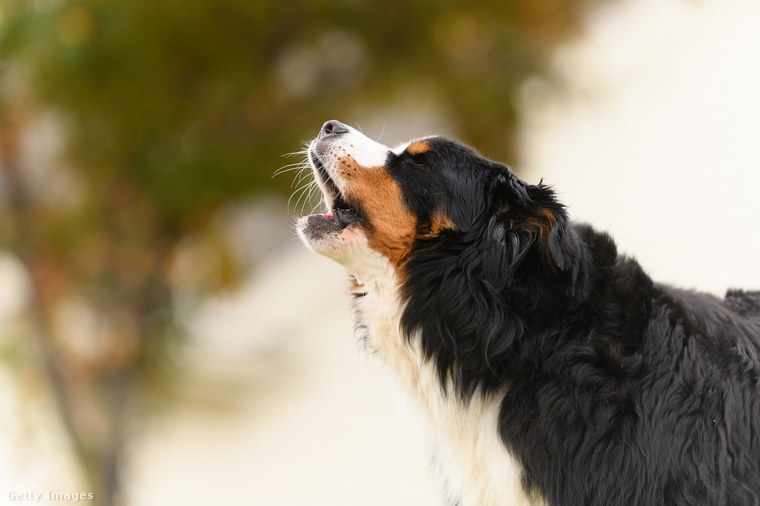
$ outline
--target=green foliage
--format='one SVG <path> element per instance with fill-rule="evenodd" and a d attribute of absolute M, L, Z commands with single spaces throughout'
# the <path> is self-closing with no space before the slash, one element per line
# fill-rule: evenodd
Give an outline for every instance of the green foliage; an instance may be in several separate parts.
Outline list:
<path fill-rule="evenodd" d="M 59 110 L 67 120 L 71 158 L 96 192 L 108 190 L 115 181 L 125 181 L 148 200 L 162 226 L 173 230 L 191 228 L 222 202 L 263 189 L 284 189 L 287 181 L 270 179 L 273 170 L 283 164 L 281 154 L 298 149 L 301 140 L 311 137 L 324 120 L 347 115 L 357 107 L 380 103 L 408 88 L 421 89 L 446 107 L 466 140 L 475 143 L 488 154 L 501 157 L 514 155 L 511 137 L 515 121 L 514 93 L 523 78 L 539 70 L 549 49 L 575 31 L 582 7 L 593 0 L 488 1 L 473 3 L 448 1 L 330 0 L 256 1 L 224 0 L 37 0 L 30 2 L 14 0 L 3 6 L 5 39 L 0 46 L 0 58 L 21 62 L 30 74 L 30 84 L 39 103 Z"/>
<path fill-rule="evenodd" d="M 408 94 L 441 106 L 463 139 L 493 158 L 514 160 L 515 94 L 525 78 L 541 72 L 550 50 L 575 32 L 585 7 L 602 0 L 486 0 L 482 2 L 369 0 L 0 0 L 0 242 L 23 261 L 31 282 L 30 328 L 61 419 L 80 463 L 103 506 L 119 502 L 118 465 L 134 402 L 148 389 L 155 389 L 179 329 L 172 308 L 173 290 L 203 292 L 235 281 L 236 267 L 210 217 L 227 203 L 270 190 L 290 193 L 289 178 L 271 178 L 275 170 L 289 161 L 281 155 L 295 151 L 329 118 L 357 122 L 357 111 L 371 111 Z M 52 112 L 65 137 L 65 156 L 53 169 L 39 170 L 23 148 L 36 143 L 33 123 Z M 0 350 L 0 360 L 20 360 L 23 354 L 8 346 Z M 186 288 L 171 280 L 183 264 Z M 96 433 L 81 420 L 96 419 L 102 430 Z M 69 181 L 59 193 L 39 191 Z"/>

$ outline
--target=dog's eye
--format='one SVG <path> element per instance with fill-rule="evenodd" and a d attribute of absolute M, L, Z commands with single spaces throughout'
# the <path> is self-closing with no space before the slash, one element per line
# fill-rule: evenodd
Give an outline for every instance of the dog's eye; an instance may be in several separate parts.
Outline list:
<path fill-rule="evenodd" d="M 408 170 L 417 170 L 427 168 L 428 166 L 425 160 L 421 159 L 409 158 L 403 162 L 404 168 Z"/>

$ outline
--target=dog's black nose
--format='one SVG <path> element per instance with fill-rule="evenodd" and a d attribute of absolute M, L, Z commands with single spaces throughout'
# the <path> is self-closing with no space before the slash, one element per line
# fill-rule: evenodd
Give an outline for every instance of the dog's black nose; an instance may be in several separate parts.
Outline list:
<path fill-rule="evenodd" d="M 348 127 L 340 122 L 335 120 L 332 120 L 325 122 L 321 129 L 318 137 L 322 138 L 328 135 L 338 135 L 345 134 L 349 132 Z"/>

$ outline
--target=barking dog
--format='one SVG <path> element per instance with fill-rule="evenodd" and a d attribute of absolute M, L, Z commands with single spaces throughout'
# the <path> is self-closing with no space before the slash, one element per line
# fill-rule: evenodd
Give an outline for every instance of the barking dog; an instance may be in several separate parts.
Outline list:
<path fill-rule="evenodd" d="M 366 331 L 368 342 L 391 368 L 433 433 L 436 460 L 449 504 L 463 506 L 506 505 L 760 505 L 760 292 L 730 291 L 724 299 L 669 287 L 652 281 L 635 261 L 618 254 L 612 238 L 585 225 L 570 222 L 549 186 L 525 184 L 504 165 L 487 160 L 466 146 L 438 137 L 425 138 L 391 149 L 336 121 L 328 121 L 307 150 L 328 211 L 299 219 L 297 232 L 309 248 L 344 265 L 351 275 L 359 328 Z"/>

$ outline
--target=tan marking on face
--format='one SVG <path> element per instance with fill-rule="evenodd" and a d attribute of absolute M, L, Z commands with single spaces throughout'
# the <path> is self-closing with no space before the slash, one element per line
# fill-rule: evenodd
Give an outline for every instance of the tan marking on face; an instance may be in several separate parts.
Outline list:
<path fill-rule="evenodd" d="M 410 155 L 417 155 L 428 152 L 432 148 L 427 142 L 423 141 L 415 141 L 408 146 L 406 150 Z"/>
<path fill-rule="evenodd" d="M 442 208 L 437 211 L 438 212 L 433 213 L 428 223 L 418 223 L 416 232 L 421 239 L 430 239 L 436 237 L 444 230 L 449 229 L 453 230 L 455 226 L 453 222 L 445 213 Z"/>
<path fill-rule="evenodd" d="M 416 217 L 406 208 L 401 190 L 395 180 L 389 175 L 384 167 L 365 168 L 358 165 L 349 157 L 344 157 L 338 160 L 338 173 L 345 182 L 344 194 L 347 200 L 359 203 L 366 218 L 369 229 L 368 240 L 370 247 L 387 257 L 393 266 L 398 267 L 404 263 L 408 256 L 414 243 L 416 228 Z"/>
<path fill-rule="evenodd" d="M 430 236 L 433 237 L 441 233 L 444 229 L 449 229 L 453 230 L 455 226 L 452 220 L 441 210 L 433 216 L 431 224 Z"/>

